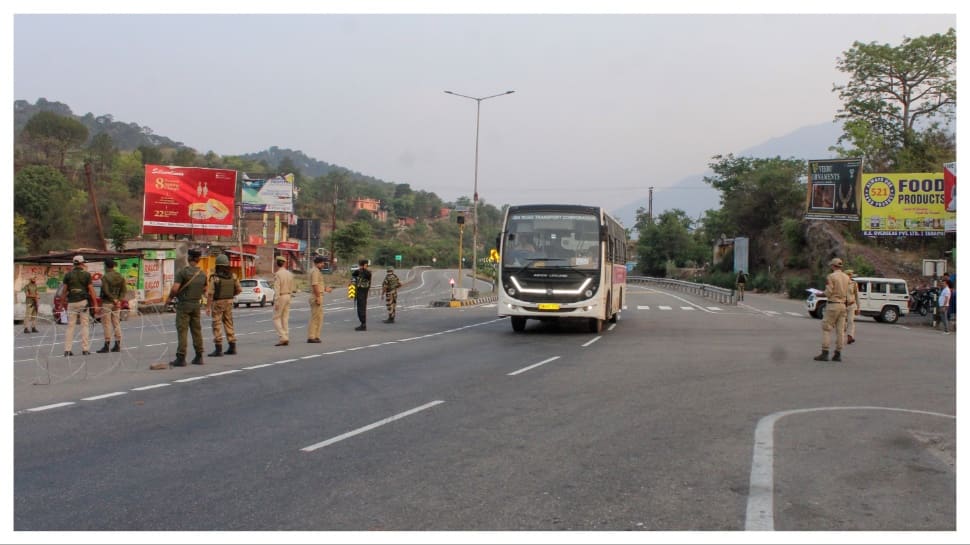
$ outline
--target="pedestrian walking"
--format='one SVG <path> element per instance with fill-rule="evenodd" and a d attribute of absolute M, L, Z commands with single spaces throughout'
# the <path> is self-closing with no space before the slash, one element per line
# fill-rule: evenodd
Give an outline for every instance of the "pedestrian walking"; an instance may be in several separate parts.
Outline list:
<path fill-rule="evenodd" d="M 400 286 L 401 282 L 394 272 L 393 267 L 389 265 L 386 269 L 386 274 L 382 283 L 381 296 L 385 299 L 388 315 L 387 319 L 383 320 L 383 323 L 394 323 L 396 314 L 397 298 L 397 293 Z"/>
<path fill-rule="evenodd" d="M 286 258 L 282 256 L 277 256 L 276 260 L 277 270 L 274 276 L 274 288 L 276 292 L 276 298 L 274 304 L 274 313 L 273 322 L 279 337 L 279 339 L 275 346 L 285 346 L 289 344 L 289 332 L 288 325 L 291 299 L 294 288 L 294 279 L 293 275 L 286 267 Z"/>
<path fill-rule="evenodd" d="M 97 297 L 94 290 L 91 274 L 85 270 L 85 259 L 81 254 L 73 257 L 73 268 L 63 277 L 64 292 L 67 302 L 68 321 L 65 336 L 65 347 L 64 356 L 72 356 L 73 335 L 76 323 L 80 322 L 81 334 L 82 355 L 89 355 L 89 303 L 96 312 L 98 311 Z"/>
<path fill-rule="evenodd" d="M 357 331 L 366 331 L 366 319 L 368 292 L 371 285 L 372 273 L 368 268 L 368 262 L 365 258 L 359 261 L 359 268 L 351 273 L 352 285 L 355 285 L 355 298 L 357 315 L 361 325 L 354 329 Z"/>
<path fill-rule="evenodd" d="M 122 339 L 120 320 L 121 308 L 127 294 L 127 284 L 123 276 L 115 270 L 116 264 L 113 258 L 105 258 L 104 264 L 106 269 L 101 282 L 101 298 L 102 314 L 101 318 L 104 334 L 104 346 L 96 352 L 100 353 L 119 352 Z M 113 336 L 115 345 L 109 348 Z"/>
<path fill-rule="evenodd" d="M 743 302 L 744 298 L 744 295 L 747 278 L 748 275 L 742 270 L 739 270 L 736 280 L 736 287 L 739 295 L 738 300 Z"/>
<path fill-rule="evenodd" d="M 39 332 L 36 328 L 36 321 L 39 305 L 39 293 L 35 275 L 31 277 L 23 290 L 25 293 L 25 304 L 24 333 Z"/>
<path fill-rule="evenodd" d="M 233 297 L 242 292 L 239 280 L 232 273 L 229 267 L 229 258 L 224 254 L 220 254 L 216 259 L 215 273 L 210 276 L 209 280 L 207 313 L 212 319 L 213 340 L 215 345 L 213 352 L 209 353 L 209 357 L 220 357 L 224 355 L 235 355 L 237 338 L 235 334 L 232 311 L 233 307 Z M 223 329 L 225 329 L 225 336 L 228 346 L 226 352 L 222 350 Z"/>
<path fill-rule="evenodd" d="M 845 271 L 850 280 L 846 308 L 846 326 L 845 330 L 846 338 L 846 344 L 853 344 L 855 341 L 855 316 L 860 314 L 860 310 L 858 298 L 858 284 L 852 280 L 854 276 L 854 271 L 850 269 Z"/>
<path fill-rule="evenodd" d="M 196 249 L 189 249 L 188 254 L 188 264 L 176 274 L 170 292 L 170 299 L 175 302 L 176 314 L 177 345 L 176 358 L 169 365 L 177 367 L 186 366 L 186 360 L 188 336 L 191 331 L 195 356 L 191 363 L 195 365 L 204 365 L 203 357 L 204 347 L 202 336 L 201 319 L 201 300 L 206 290 L 208 281 L 203 271 L 198 265 L 202 253 Z"/>
<path fill-rule="evenodd" d="M 844 345 L 844 335 L 846 315 L 846 302 L 848 298 L 850 280 L 848 276 L 842 272 L 843 260 L 835 257 L 830 262 L 831 273 L 827 276 L 825 294 L 828 302 L 825 306 L 822 327 L 822 352 L 813 359 L 817 361 L 829 361 L 829 351 L 831 344 L 831 333 L 835 330 L 835 351 L 831 361 L 841 361 L 841 351 Z"/>
<path fill-rule="evenodd" d="M 318 255 L 314 257 L 314 266 L 310 274 L 311 295 L 310 302 L 310 318 L 308 328 L 307 343 L 318 343 L 322 342 L 320 338 L 323 324 L 323 294 L 332 292 L 332 287 L 325 286 L 322 271 L 325 261 L 323 256 Z"/>
<path fill-rule="evenodd" d="M 945 279 L 943 284 L 943 288 L 940 292 L 938 298 L 938 311 L 944 330 L 944 335 L 949 335 L 949 316 L 948 318 L 951 295 L 951 289 L 952 283 L 949 279 Z"/>

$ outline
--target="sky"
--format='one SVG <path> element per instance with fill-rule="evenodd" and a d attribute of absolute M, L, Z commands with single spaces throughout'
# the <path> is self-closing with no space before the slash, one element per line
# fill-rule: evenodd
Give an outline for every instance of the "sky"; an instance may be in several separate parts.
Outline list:
<path fill-rule="evenodd" d="M 943 32 L 956 25 L 955 10 L 937 10 L 942 14 L 736 13 L 661 13 L 630 3 L 570 4 L 551 12 L 547 3 L 505 4 L 460 3 L 485 13 L 456 13 L 453 4 L 400 2 L 394 13 L 381 9 L 386 3 L 359 3 L 358 13 L 339 13 L 346 3 L 323 3 L 314 9 L 328 13 L 276 14 L 218 13 L 218 4 L 208 3 L 210 14 L 125 14 L 127 4 L 120 4 L 114 14 L 37 14 L 34 7 L 13 10 L 13 98 L 34 103 L 39 97 L 68 104 L 75 114 L 110 114 L 118 121 L 136 123 L 198 150 L 223 155 L 254 153 L 275 146 L 302 151 L 313 158 L 394 183 L 406 183 L 450 201 L 478 190 L 481 200 L 497 206 L 533 202 L 571 202 L 617 208 L 645 196 L 648 187 L 665 188 L 687 175 L 705 171 L 712 155 L 736 153 L 804 126 L 832 122 L 841 104 L 831 87 L 847 79 L 836 68 L 836 59 L 856 41 L 899 44 L 903 38 Z M 206 2 L 177 4 L 167 11 L 205 10 Z M 477 98 L 515 91 L 481 101 L 445 94 L 446 90 Z"/>

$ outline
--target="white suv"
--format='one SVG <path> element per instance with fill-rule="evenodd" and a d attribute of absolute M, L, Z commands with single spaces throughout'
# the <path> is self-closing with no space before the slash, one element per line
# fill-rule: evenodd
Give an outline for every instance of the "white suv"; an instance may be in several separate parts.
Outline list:
<path fill-rule="evenodd" d="M 241 292 L 233 298 L 234 308 L 244 303 L 248 308 L 253 304 L 258 304 L 262 307 L 268 303 L 272 306 L 275 302 L 275 292 L 270 282 L 262 279 L 245 279 L 240 280 Z"/>
<path fill-rule="evenodd" d="M 851 280 L 858 284 L 858 307 L 860 311 L 860 315 L 873 317 L 877 322 L 895 323 L 899 317 L 908 313 L 909 305 L 909 292 L 907 283 L 904 279 L 871 277 L 855 277 Z M 823 292 L 816 290 L 811 290 L 805 305 L 811 317 L 822 318 L 827 300 Z"/>

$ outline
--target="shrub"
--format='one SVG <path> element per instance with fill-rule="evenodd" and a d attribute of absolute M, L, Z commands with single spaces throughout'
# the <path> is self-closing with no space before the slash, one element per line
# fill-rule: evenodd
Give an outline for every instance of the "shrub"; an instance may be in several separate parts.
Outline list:
<path fill-rule="evenodd" d="M 787 293 L 790 299 L 803 299 L 807 297 L 807 293 L 806 291 L 809 286 L 809 281 L 799 277 L 792 277 L 787 280 Z"/>
<path fill-rule="evenodd" d="M 781 286 L 781 282 L 773 276 L 765 272 L 761 272 L 749 279 L 749 286 L 751 290 L 757 290 L 763 292 L 776 292 L 780 290 Z"/>

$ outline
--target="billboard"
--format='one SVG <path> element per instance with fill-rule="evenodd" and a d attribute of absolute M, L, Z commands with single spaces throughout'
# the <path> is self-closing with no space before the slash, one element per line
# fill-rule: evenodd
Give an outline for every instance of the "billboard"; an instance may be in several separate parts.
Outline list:
<path fill-rule="evenodd" d="M 873 173 L 863 175 L 862 229 L 865 236 L 943 236 L 948 222 L 952 222 L 955 229 L 955 212 L 946 212 L 944 173 L 940 173 Z"/>
<path fill-rule="evenodd" d="M 945 222 L 945 233 L 956 232 L 956 162 L 943 163 L 944 171 L 944 199 L 945 211 L 948 213 Z"/>
<path fill-rule="evenodd" d="M 243 172 L 241 199 L 244 212 L 280 212 L 293 213 L 293 198 L 294 176 L 290 174 L 286 176 L 278 176 L 267 179 L 251 179 Z"/>
<path fill-rule="evenodd" d="M 147 234 L 231 235 L 233 230 L 233 213 L 235 190 L 236 170 L 190 167 L 166 166 L 145 164 L 145 186 L 142 233 Z"/>
<path fill-rule="evenodd" d="M 862 172 L 862 159 L 809 160 L 809 167 L 806 219 L 856 221 L 860 220 L 859 207 L 859 183 Z"/>

